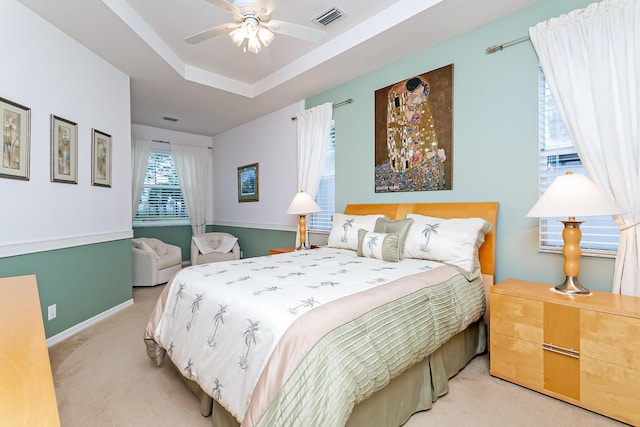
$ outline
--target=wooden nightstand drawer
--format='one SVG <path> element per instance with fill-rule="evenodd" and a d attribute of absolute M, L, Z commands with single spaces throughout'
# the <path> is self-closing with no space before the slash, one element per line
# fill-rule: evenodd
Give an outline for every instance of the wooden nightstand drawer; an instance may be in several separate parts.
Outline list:
<path fill-rule="evenodd" d="M 640 320 L 633 318 L 592 311 L 581 311 L 581 339 L 582 355 L 632 368 L 640 371 Z"/>
<path fill-rule="evenodd" d="M 490 297 L 490 315 L 491 331 L 508 336 L 538 343 L 541 343 L 543 339 L 543 305 L 541 302 L 527 299 L 492 293 Z"/>
<path fill-rule="evenodd" d="M 539 343 L 515 338 L 491 331 L 490 344 L 490 371 L 491 375 L 497 376 L 506 380 L 520 384 L 533 389 L 541 389 L 544 385 L 543 373 L 544 373 L 542 347 Z"/>
<path fill-rule="evenodd" d="M 588 357 L 582 357 L 580 362 L 581 366 L 581 374 L 580 378 L 581 390 L 580 400 L 587 408 L 634 425 L 640 425 L 640 371 Z"/>

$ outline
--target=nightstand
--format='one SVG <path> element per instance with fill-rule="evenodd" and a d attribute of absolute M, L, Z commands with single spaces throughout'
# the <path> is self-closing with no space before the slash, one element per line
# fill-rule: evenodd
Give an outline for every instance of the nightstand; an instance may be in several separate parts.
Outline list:
<path fill-rule="evenodd" d="M 269 255 L 281 254 L 284 253 L 293 252 L 295 251 L 295 247 L 293 246 L 289 246 L 291 247 L 273 248 L 272 247 L 269 251 Z"/>
<path fill-rule="evenodd" d="M 591 296 L 568 296 L 551 291 L 553 285 L 508 279 L 492 287 L 490 297 L 490 374 L 495 376 L 576 405 L 634 425 L 640 425 L 640 298 L 593 291 Z"/>

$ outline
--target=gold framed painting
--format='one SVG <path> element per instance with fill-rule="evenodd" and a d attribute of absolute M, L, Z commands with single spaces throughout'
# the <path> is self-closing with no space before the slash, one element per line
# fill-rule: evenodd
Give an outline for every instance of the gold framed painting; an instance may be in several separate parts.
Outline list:
<path fill-rule="evenodd" d="M 453 63 L 437 69 L 414 76 L 375 91 L 375 193 L 452 190 L 453 173 Z"/>
<path fill-rule="evenodd" d="M 244 166 L 238 167 L 237 183 L 238 185 L 238 202 L 252 202 L 259 201 L 259 175 L 258 162 Z"/>
<path fill-rule="evenodd" d="M 111 187 L 111 162 L 112 140 L 111 135 L 105 133 L 95 129 L 92 129 L 92 145 L 91 184 L 95 186 Z"/>
<path fill-rule="evenodd" d="M 51 115 L 51 181 L 54 182 L 77 184 L 77 163 L 78 159 L 77 150 L 77 124 L 69 120 L 53 115 Z"/>
<path fill-rule="evenodd" d="M 2 156 L 2 160 L 0 163 L 0 177 L 29 180 L 30 142 L 30 108 L 26 107 L 3 98 L 0 98 L 0 112 L 2 116 L 3 133 Z"/>

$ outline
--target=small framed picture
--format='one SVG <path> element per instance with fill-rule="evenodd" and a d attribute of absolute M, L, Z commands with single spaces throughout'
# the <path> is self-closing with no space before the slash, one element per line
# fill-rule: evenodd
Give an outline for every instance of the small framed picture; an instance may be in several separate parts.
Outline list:
<path fill-rule="evenodd" d="M 51 114 L 51 182 L 57 182 L 77 184 L 77 163 L 78 159 L 77 150 L 77 124 L 57 116 Z"/>
<path fill-rule="evenodd" d="M 95 186 L 111 187 L 111 162 L 112 136 L 95 129 L 92 129 L 92 145 L 91 184 Z"/>
<path fill-rule="evenodd" d="M 238 202 L 254 202 L 259 200 L 259 182 L 258 163 L 238 167 L 238 175 L 237 179 L 238 183 Z"/>
<path fill-rule="evenodd" d="M 30 109 L 6 99 L 0 97 L 0 108 L 3 130 L 2 153 L 2 159 L 0 163 L 0 177 L 29 180 L 30 142 Z"/>

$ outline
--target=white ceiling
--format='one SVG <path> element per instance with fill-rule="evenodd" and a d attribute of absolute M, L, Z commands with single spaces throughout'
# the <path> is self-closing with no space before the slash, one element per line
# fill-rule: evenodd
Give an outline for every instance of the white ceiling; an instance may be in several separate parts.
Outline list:
<path fill-rule="evenodd" d="M 230 14 L 206 0 L 18 0 L 23 4 L 131 77 L 131 114 L 133 123 L 179 131 L 212 136 L 399 60 L 455 36 L 530 6 L 540 0 L 265 0 L 273 9 L 271 18 L 327 31 L 325 42 L 317 44 L 278 34 L 270 46 L 255 54 L 237 48 L 228 36 L 221 35 L 196 45 L 185 43 L 184 38 L 218 25 L 234 21 Z M 344 11 L 344 16 L 324 28 L 311 20 L 332 6 Z M 164 116 L 179 118 L 175 123 L 163 120 Z"/>

